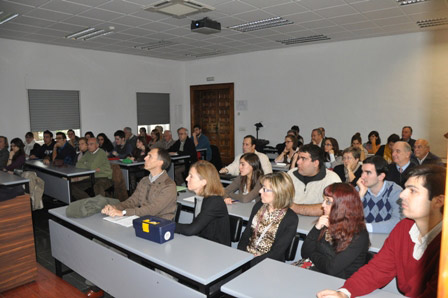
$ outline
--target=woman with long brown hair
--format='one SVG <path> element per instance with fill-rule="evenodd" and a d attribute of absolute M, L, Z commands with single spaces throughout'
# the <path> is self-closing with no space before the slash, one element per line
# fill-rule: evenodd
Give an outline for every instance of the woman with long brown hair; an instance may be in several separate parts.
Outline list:
<path fill-rule="evenodd" d="M 196 198 L 196 204 L 201 201 L 201 206 L 194 209 L 200 208 L 199 212 L 191 224 L 176 224 L 175 232 L 189 236 L 196 235 L 215 242 L 230 246 L 230 225 L 228 211 L 223 199 L 224 191 L 219 175 L 214 165 L 209 162 L 204 160 L 200 160 L 191 166 L 189 172 L 188 177 L 186 178 L 188 189 L 201 198 Z"/>
<path fill-rule="evenodd" d="M 324 201 L 322 205 L 324 212 L 307 236 L 302 247 L 301 254 L 303 258 L 307 258 L 312 262 L 313 270 L 346 279 L 366 263 L 366 256 L 370 244 L 369 235 L 366 229 L 362 202 L 356 189 L 349 184 L 343 183 L 335 183 L 326 187 L 324 191 Z"/>

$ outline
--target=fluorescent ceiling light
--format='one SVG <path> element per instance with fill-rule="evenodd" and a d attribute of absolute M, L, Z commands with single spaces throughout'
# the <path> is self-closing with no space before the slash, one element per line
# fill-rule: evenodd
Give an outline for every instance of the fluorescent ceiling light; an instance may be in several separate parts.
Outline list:
<path fill-rule="evenodd" d="M 421 28 L 433 27 L 438 26 L 448 25 L 448 18 L 444 17 L 446 18 L 440 18 L 427 20 L 417 21 L 417 25 Z"/>
<path fill-rule="evenodd" d="M 85 36 L 81 39 L 86 40 L 90 40 L 96 38 L 105 36 L 115 33 L 114 31 L 107 31 L 101 30 L 105 32 L 98 34 L 92 36 L 92 34 L 88 36 Z M 97 31 L 96 33 L 98 33 Z"/>
<path fill-rule="evenodd" d="M 103 29 L 89 28 L 83 30 L 69 35 L 64 38 L 78 40 L 88 40 L 107 35 L 114 33 L 115 32 L 111 30 L 107 31 Z"/>
<path fill-rule="evenodd" d="M 71 34 L 65 37 L 65 38 L 70 39 L 76 39 L 77 36 L 80 36 L 93 31 L 97 29 L 93 28 L 88 28 L 86 29 L 85 29 L 81 31 Z"/>
<path fill-rule="evenodd" d="M 293 24 L 293 22 L 282 18 L 283 17 L 275 17 L 273 18 L 265 19 L 257 21 L 242 24 L 228 27 L 230 29 L 231 29 L 242 32 L 246 32 L 263 29 L 286 25 Z"/>
<path fill-rule="evenodd" d="M 420 3 L 428 1 L 429 0 L 395 0 L 401 5 L 408 5 L 413 4 Z"/>
<path fill-rule="evenodd" d="M 147 44 L 134 46 L 134 48 L 139 49 L 146 50 L 150 50 L 165 47 L 173 45 L 177 44 L 176 43 L 171 41 L 165 41 L 164 40 L 154 43 Z"/>
<path fill-rule="evenodd" d="M 322 34 L 320 35 L 316 35 L 304 37 L 288 39 L 284 40 L 278 40 L 276 41 L 286 45 L 296 44 L 301 43 L 312 42 L 326 40 L 332 39 Z"/>
<path fill-rule="evenodd" d="M 6 14 L 2 17 L 0 19 L 0 25 L 5 23 L 19 16 L 19 14 L 15 13 Z M 4 12 L 2 11 L 0 14 L 3 15 Z"/>

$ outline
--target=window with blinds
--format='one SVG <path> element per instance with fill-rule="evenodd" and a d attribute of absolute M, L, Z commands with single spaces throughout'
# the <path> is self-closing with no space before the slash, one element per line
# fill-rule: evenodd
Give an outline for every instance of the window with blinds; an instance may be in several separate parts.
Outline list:
<path fill-rule="evenodd" d="M 137 93 L 137 124 L 140 126 L 146 126 L 160 124 L 170 124 L 170 103 L 169 94 L 165 93 Z"/>

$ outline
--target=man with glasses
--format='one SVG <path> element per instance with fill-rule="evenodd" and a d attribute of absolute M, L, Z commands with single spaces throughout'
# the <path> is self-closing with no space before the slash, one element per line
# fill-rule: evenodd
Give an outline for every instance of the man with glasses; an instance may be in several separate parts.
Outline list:
<path fill-rule="evenodd" d="M 312 144 L 308 144 L 301 147 L 299 150 L 297 162 L 297 168 L 292 169 L 288 173 L 292 178 L 295 190 L 294 202 L 290 208 L 298 214 L 310 216 L 322 216 L 322 210 L 321 206 L 323 199 L 323 190 L 329 185 L 341 181 L 337 174 L 327 169 L 324 165 L 324 151 L 316 145 Z"/>
<path fill-rule="evenodd" d="M 180 127 L 177 131 L 179 139 L 167 150 L 171 153 L 176 153 L 179 155 L 188 155 L 191 157 L 188 159 L 186 159 L 184 164 L 179 164 L 175 166 L 175 181 L 177 185 L 181 185 L 184 183 L 185 179 L 188 174 L 190 167 L 190 165 L 197 161 L 197 154 L 194 143 L 192 139 L 188 137 L 188 131 L 185 127 Z"/>
<path fill-rule="evenodd" d="M 56 135 L 56 142 L 53 149 L 52 159 L 54 163 L 58 165 L 63 164 L 70 165 L 74 165 L 76 160 L 76 154 L 75 150 L 67 141 L 65 133 L 61 132 L 57 132 Z M 50 161 L 46 161 L 47 165 Z"/>

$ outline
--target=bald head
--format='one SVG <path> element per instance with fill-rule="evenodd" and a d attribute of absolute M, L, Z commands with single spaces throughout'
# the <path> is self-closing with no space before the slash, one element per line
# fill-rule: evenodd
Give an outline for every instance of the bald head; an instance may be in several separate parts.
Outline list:
<path fill-rule="evenodd" d="M 88 151 L 93 153 L 94 152 L 98 149 L 99 146 L 97 138 L 89 138 L 87 141 Z"/>
<path fill-rule="evenodd" d="M 407 142 L 399 141 L 394 144 L 392 152 L 392 159 L 394 163 L 401 167 L 406 165 L 410 160 L 412 151 L 411 147 Z"/>
<path fill-rule="evenodd" d="M 429 153 L 430 149 L 429 143 L 427 140 L 423 139 L 419 139 L 415 142 L 414 149 L 414 153 L 417 158 L 421 160 Z"/>

